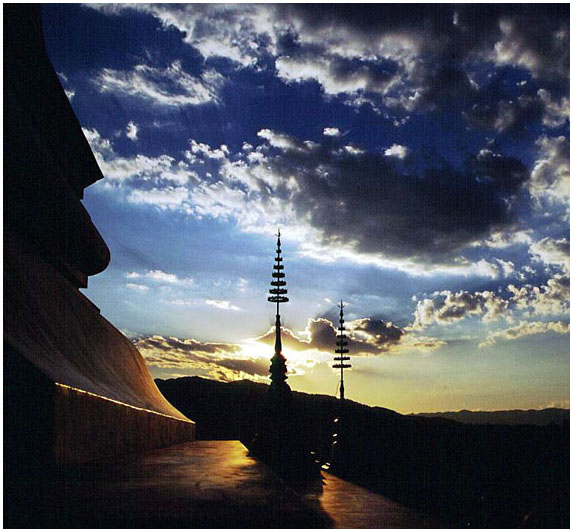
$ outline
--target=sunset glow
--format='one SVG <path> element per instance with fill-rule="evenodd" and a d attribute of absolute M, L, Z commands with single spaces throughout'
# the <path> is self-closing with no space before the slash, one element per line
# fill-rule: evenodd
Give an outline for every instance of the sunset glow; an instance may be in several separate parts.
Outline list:
<path fill-rule="evenodd" d="M 112 261 L 106 271 L 90 279 L 85 293 L 111 322 L 135 342 L 155 377 L 199 376 L 226 381 L 246 379 L 267 383 L 274 338 L 274 306 L 267 302 L 277 231 L 280 226 L 290 303 L 281 308 L 284 348 L 292 390 L 335 395 L 339 376 L 332 367 L 339 302 L 344 299 L 352 367 L 345 375 L 347 399 L 403 412 L 569 407 L 569 25 L 566 7 L 534 5 L 439 5 L 428 11 L 419 6 L 331 6 L 326 14 L 320 5 L 193 4 L 45 4 L 44 9 L 45 46 L 105 178 L 85 190 L 84 204 L 111 251 Z"/>

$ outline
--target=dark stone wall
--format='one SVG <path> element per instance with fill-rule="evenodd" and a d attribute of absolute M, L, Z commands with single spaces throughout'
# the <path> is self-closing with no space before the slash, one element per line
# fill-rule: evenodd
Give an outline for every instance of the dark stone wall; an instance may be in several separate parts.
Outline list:
<path fill-rule="evenodd" d="M 104 459 L 124 454 L 143 451 L 195 440 L 195 425 L 179 419 L 108 400 L 108 399 L 57 384 L 54 388 L 54 416 L 53 420 L 54 450 L 54 458 L 56 465 L 69 465 L 89 462 L 95 459 Z"/>
<path fill-rule="evenodd" d="M 49 378 L 24 358 L 8 343 L 4 340 L 3 351 L 3 373 L 4 383 L 3 392 L 4 472 L 5 478 L 31 477 L 35 478 L 47 473 L 51 469 L 53 458 L 52 452 L 54 404 L 53 398 L 54 384 Z"/>

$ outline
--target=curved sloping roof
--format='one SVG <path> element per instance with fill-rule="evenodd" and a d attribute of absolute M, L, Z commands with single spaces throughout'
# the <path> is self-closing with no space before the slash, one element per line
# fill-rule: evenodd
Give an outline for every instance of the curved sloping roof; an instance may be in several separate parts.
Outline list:
<path fill-rule="evenodd" d="M 35 251 L 26 245 L 15 235 L 5 232 L 4 237 L 4 338 L 28 360 L 56 383 L 64 384 L 133 406 L 146 409 L 183 420 L 188 420 L 164 398 L 156 386 L 142 356 L 131 342 L 112 325 L 100 315 L 99 310 L 57 271 L 55 267 L 48 263 Z"/>

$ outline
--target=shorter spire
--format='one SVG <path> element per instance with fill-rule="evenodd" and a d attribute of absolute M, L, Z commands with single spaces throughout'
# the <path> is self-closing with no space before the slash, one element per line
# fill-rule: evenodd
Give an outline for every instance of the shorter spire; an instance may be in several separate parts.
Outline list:
<path fill-rule="evenodd" d="M 336 369 L 340 369 L 340 399 L 345 400 L 344 375 L 344 369 L 352 368 L 350 363 L 345 363 L 351 359 L 347 354 L 349 353 L 347 337 L 345 333 L 344 316 L 343 311 L 344 305 L 341 299 L 341 303 L 338 306 L 340 309 L 339 330 L 336 341 L 336 347 L 335 352 L 338 356 L 334 357 L 335 364 L 332 367 Z"/>

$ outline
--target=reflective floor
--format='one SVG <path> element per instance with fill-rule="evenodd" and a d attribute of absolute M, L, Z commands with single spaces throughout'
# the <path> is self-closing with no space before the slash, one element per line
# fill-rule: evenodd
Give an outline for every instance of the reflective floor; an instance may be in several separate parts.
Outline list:
<path fill-rule="evenodd" d="M 361 528 L 375 529 L 384 528 L 443 528 L 438 523 L 380 495 L 346 481 L 326 472 L 322 472 L 321 487 L 317 490 L 312 490 L 304 495 L 305 500 L 328 515 L 332 522 L 331 527 L 348 529 Z"/>
<path fill-rule="evenodd" d="M 120 462 L 95 464 L 40 480 L 21 479 L 4 481 L 4 526 L 8 528 L 34 527 L 105 528 L 358 528 L 414 528 L 432 526 L 430 522 L 403 507 L 369 491 L 324 473 L 316 488 L 301 495 L 287 486 L 264 465 L 247 455 L 247 450 L 239 441 L 198 441 L 165 448 L 126 458 Z"/>

